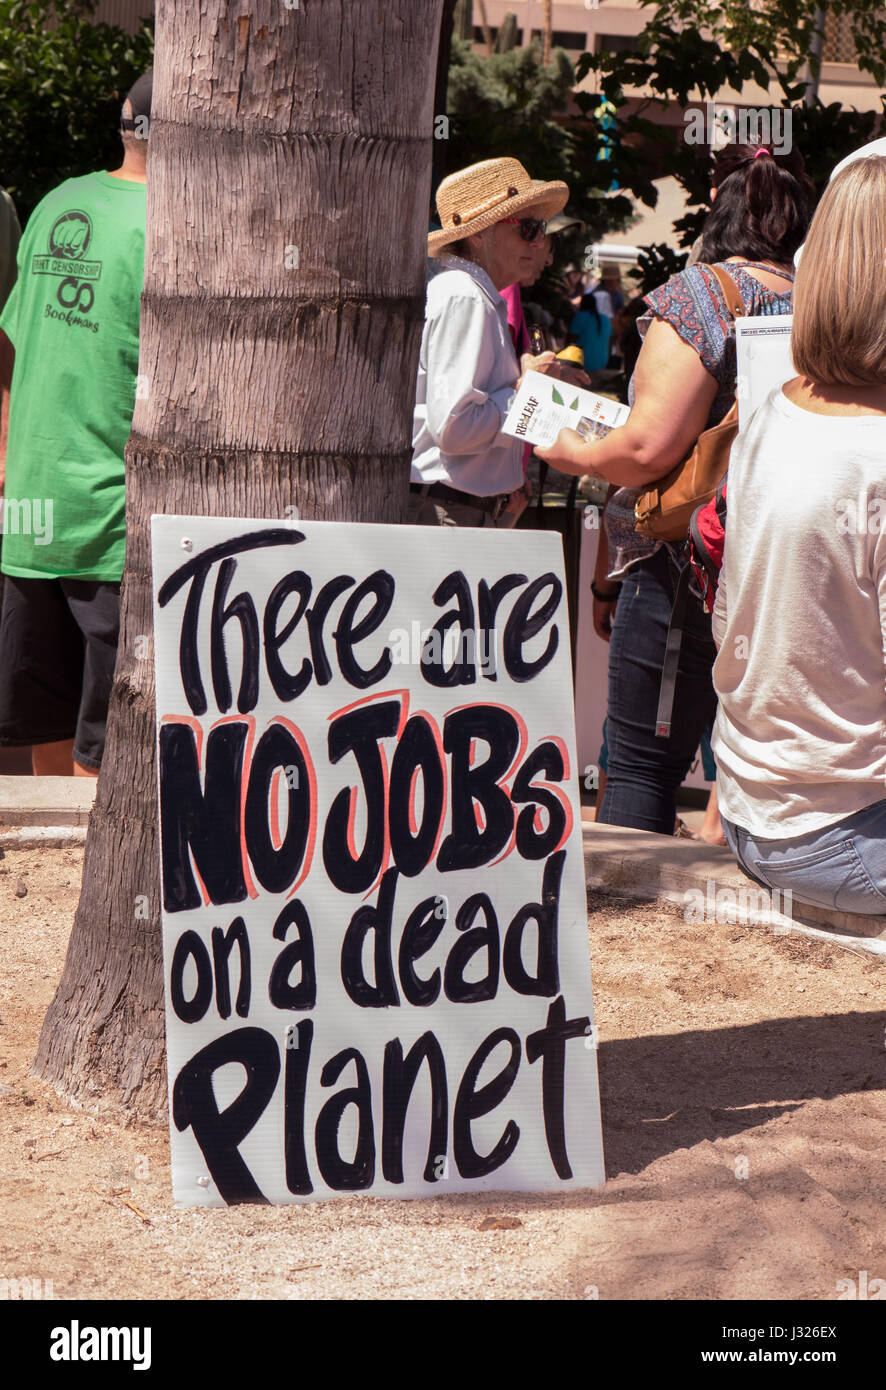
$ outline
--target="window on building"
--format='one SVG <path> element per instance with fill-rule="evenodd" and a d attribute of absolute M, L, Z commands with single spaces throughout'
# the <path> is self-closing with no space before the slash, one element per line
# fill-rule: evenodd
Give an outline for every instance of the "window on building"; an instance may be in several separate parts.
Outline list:
<path fill-rule="evenodd" d="M 852 27 L 851 15 L 845 14 L 838 16 L 829 13 L 826 18 L 822 58 L 824 62 L 846 63 L 857 65 L 857 56 Z M 879 18 L 886 18 L 886 10 L 879 10 Z"/>
<path fill-rule="evenodd" d="M 583 31 L 554 31 L 552 33 L 552 46 L 575 52 L 584 52 L 589 46 L 589 36 Z M 531 39 L 543 44 L 543 30 L 534 28 L 531 32 Z"/>
<path fill-rule="evenodd" d="M 852 32 L 851 18 L 847 15 L 836 16 L 828 14 L 826 20 L 822 59 L 826 62 L 856 63 L 856 52 Z"/>
<path fill-rule="evenodd" d="M 614 35 L 601 33 L 596 36 L 596 52 L 634 52 L 639 51 L 637 35 Z"/>
<path fill-rule="evenodd" d="M 571 31 L 558 31 L 554 30 L 552 36 L 553 46 L 571 50 L 584 51 L 588 45 L 588 37 L 585 32 Z"/>
<path fill-rule="evenodd" d="M 483 28 L 475 25 L 473 29 L 473 43 L 485 46 L 486 42 L 486 38 Z M 516 31 L 515 47 L 522 47 L 523 43 L 523 30 L 519 28 Z M 498 26 L 490 26 L 489 30 L 493 43 L 497 42 L 499 31 Z"/>

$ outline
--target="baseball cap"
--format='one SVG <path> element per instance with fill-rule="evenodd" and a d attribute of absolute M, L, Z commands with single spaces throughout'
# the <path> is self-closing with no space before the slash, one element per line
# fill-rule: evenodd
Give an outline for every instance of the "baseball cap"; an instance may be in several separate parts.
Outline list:
<path fill-rule="evenodd" d="M 128 92 L 124 104 L 124 108 L 129 104 L 131 114 L 127 117 L 121 116 L 121 131 L 128 132 L 135 130 L 137 121 L 150 118 L 152 95 L 153 69 L 150 69 L 137 79 Z"/>

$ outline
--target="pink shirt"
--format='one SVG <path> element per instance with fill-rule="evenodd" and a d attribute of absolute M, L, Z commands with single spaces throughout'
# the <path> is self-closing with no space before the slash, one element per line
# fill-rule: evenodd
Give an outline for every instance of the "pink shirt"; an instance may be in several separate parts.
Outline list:
<path fill-rule="evenodd" d="M 508 323 L 518 360 L 522 354 L 531 351 L 531 344 L 523 310 L 520 285 L 516 282 L 501 291 L 502 297 L 506 303 Z"/>
<path fill-rule="evenodd" d="M 531 343 L 523 309 L 520 285 L 516 282 L 500 292 L 506 304 L 508 324 L 518 361 L 523 354 L 531 351 Z M 523 465 L 524 479 L 527 475 L 529 459 L 532 452 L 532 446 L 527 444 L 524 448 L 523 457 Z"/>

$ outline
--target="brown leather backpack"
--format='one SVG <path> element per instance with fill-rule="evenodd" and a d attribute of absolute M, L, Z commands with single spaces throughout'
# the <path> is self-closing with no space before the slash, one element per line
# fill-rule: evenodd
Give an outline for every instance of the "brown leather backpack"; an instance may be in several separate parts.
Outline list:
<path fill-rule="evenodd" d="M 635 504 L 636 531 L 659 541 L 678 541 L 686 538 L 692 514 L 714 496 L 728 469 L 730 449 L 738 431 L 737 401 L 720 423 L 702 433 L 689 455 L 651 488 L 638 497 Z M 716 266 L 710 266 L 723 291 L 726 303 L 733 319 L 746 313 L 745 305 L 733 280 L 727 272 Z"/>

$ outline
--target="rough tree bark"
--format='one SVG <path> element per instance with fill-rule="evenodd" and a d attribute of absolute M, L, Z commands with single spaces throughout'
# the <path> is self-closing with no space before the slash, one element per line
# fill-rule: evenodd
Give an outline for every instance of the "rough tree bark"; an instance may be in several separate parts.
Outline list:
<path fill-rule="evenodd" d="M 542 0 L 542 55 L 541 59 L 542 65 L 546 66 L 551 62 L 552 42 L 552 0 Z"/>
<path fill-rule="evenodd" d="M 43 1025 L 34 1071 L 75 1103 L 94 1109 L 122 1107 L 139 1119 L 162 1119 L 166 1104 L 157 832 L 149 519 L 152 512 L 253 517 L 287 516 L 382 522 L 398 522 L 406 500 L 415 374 L 423 315 L 434 79 L 442 0 L 305 0 L 291 9 L 279 0 L 160 0 L 148 173 L 148 230 L 140 348 L 140 389 L 127 451 L 127 551 L 120 638 L 107 744 L 87 841 L 82 891 L 62 978 Z"/>

